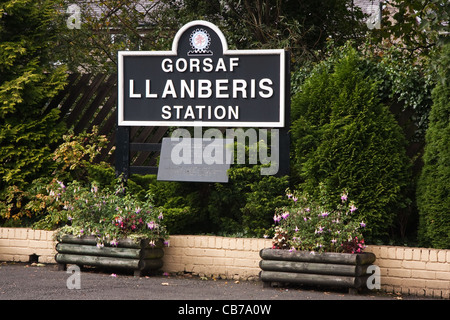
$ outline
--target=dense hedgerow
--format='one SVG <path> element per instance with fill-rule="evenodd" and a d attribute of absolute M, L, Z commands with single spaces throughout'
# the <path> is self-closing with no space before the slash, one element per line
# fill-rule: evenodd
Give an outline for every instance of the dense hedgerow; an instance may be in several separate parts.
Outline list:
<path fill-rule="evenodd" d="M 445 45 L 443 49 L 439 63 L 439 72 L 440 78 L 436 86 L 432 92 L 433 104 L 431 110 L 429 122 L 429 127 L 426 133 L 426 141 L 425 152 L 423 157 L 424 165 L 418 184 L 417 193 L 417 202 L 420 216 L 419 227 L 419 240 L 423 246 L 430 246 L 438 248 L 450 248 L 450 130 L 450 45 Z"/>
<path fill-rule="evenodd" d="M 23 215 L 21 210 L 23 191 L 31 181 L 43 175 L 47 175 L 52 165 L 51 152 L 54 145 L 61 137 L 64 129 L 59 123 L 59 109 L 45 110 L 46 104 L 65 86 L 67 75 L 64 67 L 57 67 L 47 58 L 53 47 L 52 40 L 57 32 L 53 23 L 56 12 L 49 1 L 2 1 L 0 5 L 0 217 L 18 219 Z"/>
<path fill-rule="evenodd" d="M 319 196 L 319 184 L 323 184 L 338 204 L 340 191 L 346 189 L 351 197 L 359 206 L 357 218 L 366 222 L 365 237 L 370 240 L 380 239 L 388 234 L 389 229 L 392 225 L 398 209 L 407 201 L 404 196 L 410 175 L 410 162 L 405 151 L 405 140 L 401 130 L 387 107 L 380 103 L 377 97 L 377 83 L 364 75 L 363 68 L 363 60 L 355 49 L 345 46 L 340 52 L 335 54 L 315 67 L 310 77 L 305 80 L 292 102 L 293 176 L 296 187 L 315 197 Z"/>

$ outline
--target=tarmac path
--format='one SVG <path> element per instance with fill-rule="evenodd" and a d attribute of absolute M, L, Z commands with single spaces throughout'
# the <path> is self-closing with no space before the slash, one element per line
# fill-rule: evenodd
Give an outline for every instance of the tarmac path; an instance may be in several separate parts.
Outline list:
<path fill-rule="evenodd" d="M 78 273 L 67 272 L 58 270 L 58 266 L 54 264 L 0 263 L 0 310 L 11 310 L 22 317 L 48 317 L 55 318 L 80 317 L 92 319 L 119 318 L 136 318 L 137 314 L 145 318 L 162 317 L 169 319 L 240 319 L 244 318 L 263 319 L 277 319 L 299 315 L 295 318 L 309 317 L 313 314 L 318 315 L 320 319 L 333 318 L 337 315 L 360 314 L 368 314 L 376 313 L 390 318 L 395 315 L 404 317 L 407 313 L 413 317 L 419 310 L 422 314 L 425 307 L 416 300 L 432 301 L 429 299 L 376 292 L 369 292 L 357 295 L 348 294 L 345 290 L 322 290 L 300 287 L 264 288 L 260 281 L 243 281 L 207 279 L 189 275 L 166 275 L 141 277 L 120 273 L 111 273 L 89 269 L 77 269 Z M 448 301 L 440 301 L 438 307 L 448 311 Z M 432 309 L 437 311 L 435 304 Z"/>
<path fill-rule="evenodd" d="M 417 297 L 402 297 L 397 295 L 372 292 L 355 295 L 348 294 L 345 290 L 338 291 L 334 290 L 320 291 L 298 287 L 274 288 L 263 288 L 261 281 L 248 281 L 218 280 L 194 277 L 172 275 L 168 276 L 157 276 L 137 277 L 127 274 L 103 272 L 82 269 L 78 274 L 79 278 L 75 280 L 71 271 L 59 271 L 57 265 L 52 264 L 0 263 L 0 300 L 264 300 L 268 301 L 281 300 L 382 300 L 417 299 Z"/>

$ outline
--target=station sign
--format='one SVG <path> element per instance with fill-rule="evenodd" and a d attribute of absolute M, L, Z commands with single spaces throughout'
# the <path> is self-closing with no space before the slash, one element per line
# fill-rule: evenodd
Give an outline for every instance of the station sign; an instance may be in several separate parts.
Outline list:
<path fill-rule="evenodd" d="M 285 75 L 285 62 L 286 52 L 282 49 L 254 50 L 229 50 L 226 39 L 218 27 L 206 21 L 192 21 L 181 28 L 174 38 L 171 51 L 118 51 L 118 126 L 125 126 L 230 127 L 285 127 L 285 122 Z"/>

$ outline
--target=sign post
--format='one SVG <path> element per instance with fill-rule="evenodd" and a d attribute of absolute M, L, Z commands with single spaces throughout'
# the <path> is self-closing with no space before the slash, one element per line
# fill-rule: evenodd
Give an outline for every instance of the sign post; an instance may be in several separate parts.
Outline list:
<path fill-rule="evenodd" d="M 205 21 L 192 21 L 181 28 L 175 36 L 171 51 L 119 51 L 118 56 L 118 138 L 127 136 L 125 127 L 136 126 L 212 127 L 233 128 L 281 128 L 281 147 L 283 154 L 289 146 L 287 128 L 289 124 L 289 62 L 288 53 L 282 49 L 258 50 L 229 50 L 225 37 L 216 25 Z M 118 140 L 116 151 L 118 155 L 116 167 L 119 172 L 129 167 L 122 162 L 129 159 L 125 154 L 128 142 Z M 286 171 L 285 166 L 280 163 L 281 171 Z M 286 162 L 284 155 L 279 160 Z M 287 153 L 287 166 L 289 161 L 289 153 Z"/>

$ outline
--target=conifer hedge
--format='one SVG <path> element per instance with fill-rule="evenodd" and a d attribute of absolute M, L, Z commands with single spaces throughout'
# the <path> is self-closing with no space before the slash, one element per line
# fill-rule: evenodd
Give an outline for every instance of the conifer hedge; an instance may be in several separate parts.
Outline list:
<path fill-rule="evenodd" d="M 296 187 L 318 198 L 320 184 L 324 185 L 330 195 L 337 202 L 342 191 L 347 189 L 349 196 L 357 203 L 357 219 L 366 223 L 365 237 L 370 241 L 380 240 L 388 235 L 389 229 L 393 224 L 399 208 L 407 202 L 405 193 L 410 177 L 410 161 L 405 152 L 405 139 L 401 129 L 387 107 L 379 102 L 377 95 L 377 83 L 364 74 L 364 62 L 357 51 L 350 47 L 343 47 L 341 51 L 336 53 L 316 66 L 309 77 L 303 82 L 298 93 L 293 97 L 292 106 L 293 174 Z"/>
<path fill-rule="evenodd" d="M 430 114 L 429 125 L 425 138 L 426 142 L 424 156 L 423 155 L 424 166 L 418 183 L 417 194 L 417 201 L 419 212 L 419 240 L 423 246 L 431 246 L 437 248 L 450 248 L 450 87 L 449 83 L 450 79 L 450 44 L 443 47 L 441 57 L 439 60 L 439 78 L 435 88 L 432 92 L 433 103 Z"/>
<path fill-rule="evenodd" d="M 51 155 L 52 144 L 61 138 L 63 128 L 58 124 L 59 113 L 57 109 L 45 110 L 46 104 L 65 84 L 66 79 L 65 68 L 57 67 L 52 61 L 48 61 L 49 54 L 54 46 L 53 39 L 57 31 L 54 26 L 55 12 L 51 1 L 42 1 L 22 0 L 20 1 L 1 1 L 0 6 L 0 199 L 7 202 L 0 202 L 0 217 L 8 218 L 13 216 L 15 209 L 20 210 L 21 205 L 20 196 L 24 187 L 34 179 L 42 175 L 48 174 L 52 162 Z"/>

